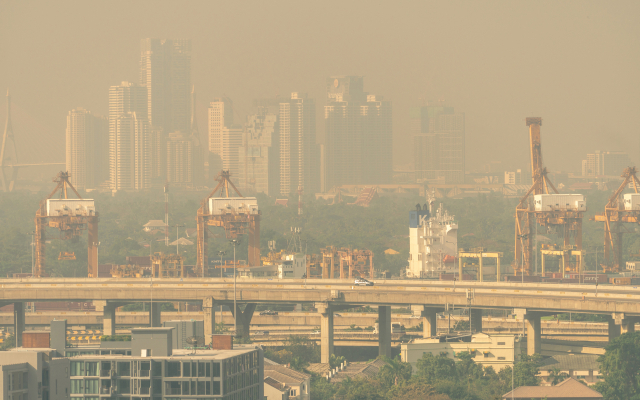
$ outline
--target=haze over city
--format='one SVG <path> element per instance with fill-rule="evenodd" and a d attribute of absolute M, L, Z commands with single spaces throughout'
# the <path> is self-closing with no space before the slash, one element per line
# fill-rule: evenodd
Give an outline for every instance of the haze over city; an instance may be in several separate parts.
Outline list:
<path fill-rule="evenodd" d="M 634 22 L 640 7 L 636 1 L 587 2 L 436 2 L 372 3 L 356 1 L 248 3 L 195 1 L 181 4 L 170 2 L 111 2 L 107 3 L 4 1 L 0 14 L 0 87 L 11 90 L 17 143 L 24 160 L 63 161 L 66 112 L 79 106 L 100 115 L 107 115 L 107 88 L 123 81 L 138 82 L 140 39 L 150 37 L 192 40 L 192 81 L 198 94 L 197 114 L 203 131 L 209 101 L 224 94 L 233 99 L 237 115 L 246 116 L 254 99 L 288 95 L 292 91 L 305 92 L 315 99 L 319 117 L 325 102 L 325 77 L 337 75 L 365 75 L 365 89 L 393 102 L 394 166 L 404 166 L 413 156 L 409 117 L 411 108 L 438 99 L 466 114 L 467 169 L 479 171 L 488 160 L 501 160 L 506 169 L 525 168 L 528 162 L 525 116 L 542 116 L 545 122 L 545 155 L 549 169 L 580 172 L 580 161 L 588 151 L 627 151 L 635 161 L 640 153 L 633 115 L 640 105 L 637 47 L 640 27 Z M 322 141 L 324 118 L 317 118 L 318 140 Z M 5 106 L 0 107 L 0 119 L 4 120 Z"/>
<path fill-rule="evenodd" d="M 640 2 L 636 1 L 265 1 L 57 1 L 0 1 L 0 304 L 0 399 L 5 400 L 544 400 L 640 400 L 640 178 L 640 144 L 636 116 L 640 106 Z"/>

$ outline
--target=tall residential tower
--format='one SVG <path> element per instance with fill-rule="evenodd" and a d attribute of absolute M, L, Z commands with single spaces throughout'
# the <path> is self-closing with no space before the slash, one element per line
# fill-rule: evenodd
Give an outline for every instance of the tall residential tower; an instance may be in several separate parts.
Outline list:
<path fill-rule="evenodd" d="M 337 186 L 348 184 L 383 184 L 390 183 L 392 176 L 392 113 L 391 102 L 382 100 L 380 96 L 370 95 L 363 91 L 363 77 L 355 76 L 328 77 L 327 84 L 328 103 L 325 107 L 325 132 L 323 178 L 325 191 Z"/>
<path fill-rule="evenodd" d="M 306 94 L 294 92 L 289 100 L 280 103 L 279 116 L 279 122 L 280 138 L 279 142 L 280 160 L 280 195 L 287 196 L 297 193 L 299 187 L 306 193 L 316 193 L 320 188 L 320 150 L 316 140 L 316 123 L 315 100 L 307 98 Z"/>
<path fill-rule="evenodd" d="M 69 111 L 67 118 L 66 139 L 66 170 L 70 175 L 70 182 L 78 189 L 83 190 L 96 188 L 109 179 L 109 146 L 108 123 L 106 118 L 97 116 L 88 111 L 80 108 Z"/>

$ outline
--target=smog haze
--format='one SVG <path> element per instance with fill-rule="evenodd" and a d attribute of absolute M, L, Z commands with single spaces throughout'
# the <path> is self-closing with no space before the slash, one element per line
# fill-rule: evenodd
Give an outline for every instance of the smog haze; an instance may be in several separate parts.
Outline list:
<path fill-rule="evenodd" d="M 239 119 L 249 114 L 254 98 L 287 97 L 291 91 L 305 92 L 316 101 L 318 141 L 323 141 L 324 123 L 322 107 L 326 104 L 326 78 L 335 75 L 363 75 L 365 90 L 393 102 L 393 166 L 410 165 L 413 157 L 410 108 L 440 100 L 466 115 L 466 170 L 478 170 L 490 160 L 501 161 L 505 168 L 527 168 L 529 160 L 526 116 L 542 116 L 544 159 L 548 169 L 579 173 L 584 154 L 595 151 L 626 151 L 637 163 L 640 147 L 635 118 L 640 105 L 640 24 L 640 2 L 556 1 L 407 2 L 331 1 L 222 2 L 124 1 L 97 2 L 81 1 L 3 1 L 0 7 L 0 87 L 12 93 L 14 130 L 21 161 L 64 162 L 66 115 L 73 108 L 82 107 L 100 115 L 108 115 L 108 88 L 123 81 L 138 82 L 141 38 L 192 39 L 192 82 L 198 92 L 197 115 L 202 133 L 206 131 L 207 107 L 211 99 L 224 95 L 232 98 Z M 5 115 L 4 98 L 0 113 L 4 125 Z"/>

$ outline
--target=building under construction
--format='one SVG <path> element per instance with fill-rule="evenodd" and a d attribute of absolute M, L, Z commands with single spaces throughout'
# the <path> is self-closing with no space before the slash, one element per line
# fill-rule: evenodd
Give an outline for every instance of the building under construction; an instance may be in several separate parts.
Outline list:
<path fill-rule="evenodd" d="M 320 255 L 307 255 L 307 277 L 311 279 L 342 279 L 365 278 L 374 278 L 373 252 L 369 250 L 362 250 L 346 248 L 338 248 L 330 246 L 322 249 Z"/>

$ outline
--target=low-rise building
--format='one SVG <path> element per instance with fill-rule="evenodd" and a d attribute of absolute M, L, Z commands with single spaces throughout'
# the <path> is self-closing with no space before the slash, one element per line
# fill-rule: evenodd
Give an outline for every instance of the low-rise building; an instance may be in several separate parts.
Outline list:
<path fill-rule="evenodd" d="M 416 363 L 424 354 L 429 353 L 435 356 L 445 354 L 450 358 L 455 359 L 457 354 L 461 352 L 470 352 L 476 363 L 486 367 L 491 365 L 497 372 L 506 366 L 511 366 L 518 360 L 521 353 L 521 342 L 518 336 L 504 334 L 490 335 L 482 333 L 478 333 L 471 335 L 464 335 L 453 337 L 444 335 L 438 337 L 423 339 L 415 339 L 410 342 L 401 345 L 401 358 L 403 362 L 407 362 L 411 364 L 415 373 L 417 370 Z"/>
<path fill-rule="evenodd" d="M 288 388 L 288 400 L 309 400 L 310 396 L 310 381 L 311 375 L 291 369 L 283 365 L 265 364 L 264 368 L 265 384 L 265 397 L 267 390 L 267 386 L 272 386 L 273 381 L 277 382 L 281 385 L 279 386 Z M 277 391 L 273 391 L 277 395 Z M 268 400 L 272 400 L 270 397 Z"/>
<path fill-rule="evenodd" d="M 131 355 L 102 354 L 88 355 L 80 355 L 69 358 L 70 366 L 70 389 L 73 397 L 87 400 L 102 395 L 117 395 L 119 399 L 136 399 L 142 396 L 154 399 L 166 399 L 170 396 L 204 396 L 263 400 L 263 361 L 262 350 L 254 346 L 245 346 L 221 349 L 172 349 L 172 332 L 174 328 L 165 328 L 140 328 L 132 330 Z"/>
<path fill-rule="evenodd" d="M 569 378 L 555 386 L 525 386 L 519 387 L 503 395 L 501 399 L 524 400 L 595 400 L 602 399 L 603 395 L 573 378 Z"/>
<path fill-rule="evenodd" d="M 568 377 L 574 378 L 584 382 L 590 386 L 602 381 L 602 376 L 599 371 L 600 365 L 597 360 L 600 355 L 584 354 L 563 354 L 549 357 L 542 361 L 542 365 L 539 367 L 540 375 L 542 379 L 542 384 L 551 386 L 553 377 L 557 373 L 564 374 Z"/>

